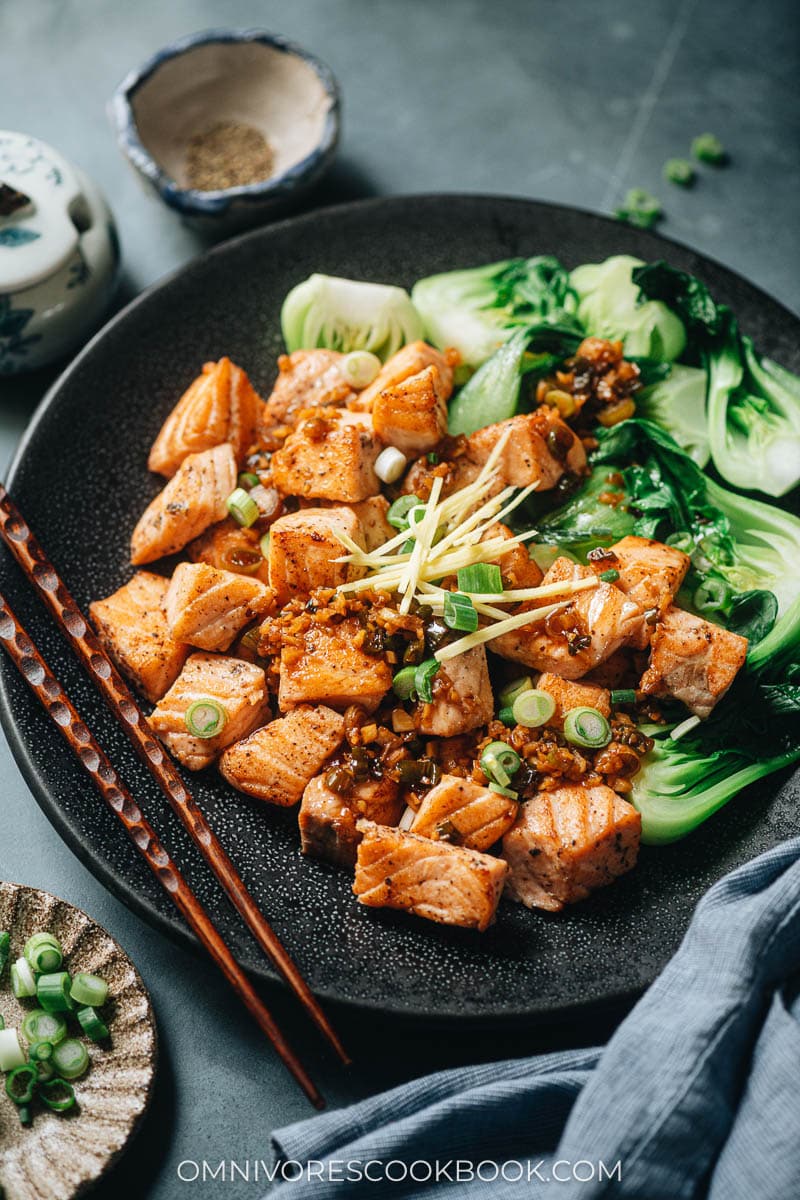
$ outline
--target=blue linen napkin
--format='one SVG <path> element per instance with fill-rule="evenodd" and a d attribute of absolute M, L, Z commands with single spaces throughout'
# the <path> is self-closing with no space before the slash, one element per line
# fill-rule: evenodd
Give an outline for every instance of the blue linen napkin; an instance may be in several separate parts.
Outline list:
<path fill-rule="evenodd" d="M 765 854 L 716 883 L 701 901 L 679 951 L 603 1048 L 572 1051 L 445 1071 L 419 1079 L 349 1107 L 276 1130 L 272 1140 L 284 1180 L 271 1195 L 280 1200 L 344 1200 L 377 1196 L 419 1200 L 441 1195 L 464 1200 L 520 1200 L 555 1194 L 562 1200 L 610 1195 L 648 1200 L 739 1200 L 788 1200 L 800 1191 L 800 837 Z"/>

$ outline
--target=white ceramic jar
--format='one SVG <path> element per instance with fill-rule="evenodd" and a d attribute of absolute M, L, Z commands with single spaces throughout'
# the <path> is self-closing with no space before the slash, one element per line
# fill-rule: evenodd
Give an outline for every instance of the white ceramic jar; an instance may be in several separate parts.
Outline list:
<path fill-rule="evenodd" d="M 117 235 L 110 210 L 99 188 L 82 172 L 51 147 L 37 139 L 21 133 L 0 131 L 0 376 L 38 368 L 65 355 L 93 331 L 106 310 L 115 287 L 119 257 Z"/>

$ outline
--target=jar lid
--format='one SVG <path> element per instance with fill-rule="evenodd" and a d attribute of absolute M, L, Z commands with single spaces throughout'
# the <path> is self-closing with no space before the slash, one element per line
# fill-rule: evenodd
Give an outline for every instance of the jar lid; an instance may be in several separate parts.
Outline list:
<path fill-rule="evenodd" d="M 76 172 L 66 159 L 46 143 L 26 134 L 0 130 L 0 293 L 23 290 L 40 282 L 60 269 L 75 251 L 86 215 L 86 204 Z"/>

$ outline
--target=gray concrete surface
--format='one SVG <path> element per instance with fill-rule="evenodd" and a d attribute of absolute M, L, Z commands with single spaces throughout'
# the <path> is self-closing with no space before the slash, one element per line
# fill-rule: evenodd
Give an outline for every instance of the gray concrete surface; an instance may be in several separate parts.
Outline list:
<path fill-rule="evenodd" d="M 260 26 L 287 34 L 329 61 L 344 92 L 344 133 L 339 162 L 313 202 L 326 203 L 368 195 L 439 190 L 483 191 L 532 196 L 609 212 L 629 186 L 647 186 L 663 199 L 668 215 L 661 229 L 733 267 L 795 309 L 799 307 L 797 202 L 800 187 L 797 10 L 792 0 L 606 0 L 483 0 L 188 0 L 121 2 L 105 0 L 4 0 L 0 6 L 0 125 L 42 136 L 84 167 L 104 186 L 121 227 L 124 257 L 123 300 L 204 248 L 204 243 L 143 192 L 114 145 L 105 114 L 106 100 L 127 70 L 176 36 L 212 26 Z M 175 1171 L 182 1160 L 251 1162 L 266 1158 L 269 1130 L 309 1112 L 303 1100 L 209 966 L 166 941 L 109 896 L 63 845 L 32 800 L 7 749 L 0 749 L 0 877 L 44 887 L 85 908 L 114 934 L 135 958 L 153 995 L 162 1037 L 162 1062 L 154 1108 L 134 1150 L 95 1194 L 168 1200 L 185 1195 L 243 1200 L 263 1194 L 257 1182 L 181 1184 Z M 600 1040 L 613 1025 L 613 1018 L 585 1027 L 433 1038 L 422 1029 L 346 1023 L 359 1060 L 347 1077 L 338 1071 L 280 995 L 275 1005 L 302 1046 L 331 1103 L 342 1104 L 412 1075 L 457 1062 Z M 686 153 L 691 136 L 709 129 L 731 149 L 730 168 L 704 171 L 695 191 L 685 192 L 660 180 L 663 160 Z M 0 383 L 0 463 L 6 463 L 52 372 Z"/>

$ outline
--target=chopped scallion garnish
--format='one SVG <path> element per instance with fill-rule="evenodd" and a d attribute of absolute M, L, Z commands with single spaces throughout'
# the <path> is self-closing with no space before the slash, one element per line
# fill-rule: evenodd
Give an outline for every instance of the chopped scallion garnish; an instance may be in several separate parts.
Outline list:
<path fill-rule="evenodd" d="M 551 719 L 555 711 L 555 700 L 551 694 L 541 689 L 531 689 L 518 694 L 513 703 L 513 712 L 516 723 L 529 728 L 536 728 L 545 724 Z"/>
<path fill-rule="evenodd" d="M 84 1074 L 89 1065 L 89 1055 L 83 1043 L 76 1039 L 71 1038 L 65 1040 L 55 1047 L 52 1062 L 61 1077 L 71 1080 Z"/>
<path fill-rule="evenodd" d="M 38 1082 L 38 1071 L 36 1066 L 25 1063 L 12 1069 L 7 1076 L 5 1083 L 6 1094 L 16 1105 L 27 1105 L 32 1101 Z"/>
<path fill-rule="evenodd" d="M 94 1042 L 99 1042 L 109 1037 L 109 1030 L 92 1006 L 80 1007 L 77 1013 L 77 1018 L 85 1035 Z"/>
<path fill-rule="evenodd" d="M 25 944 L 24 955 L 33 971 L 40 974 L 57 971 L 61 967 L 63 960 L 63 952 L 59 942 L 51 933 L 41 932 L 31 936 Z"/>
<path fill-rule="evenodd" d="M 459 592 L 445 594 L 444 598 L 443 615 L 444 623 L 451 629 L 464 632 L 472 632 L 478 628 L 478 614 L 471 599 Z"/>
<path fill-rule="evenodd" d="M 504 724 L 509 727 L 515 726 L 516 724 L 513 713 L 513 708 L 509 706 L 502 706 L 498 713 L 498 719 Z"/>
<path fill-rule="evenodd" d="M 57 1013 L 70 1011 L 72 1006 L 70 995 L 71 981 L 69 973 L 64 971 L 41 975 L 36 986 L 36 994 L 40 1007 L 49 1013 Z"/>
<path fill-rule="evenodd" d="M 587 748 L 599 748 L 607 745 L 611 738 L 611 730 L 608 720 L 596 709 L 585 705 L 571 709 L 564 718 L 564 736 L 571 744 Z"/>
<path fill-rule="evenodd" d="M 600 573 L 599 577 L 602 582 L 613 583 L 620 579 L 620 573 L 616 568 L 611 568 Z"/>
<path fill-rule="evenodd" d="M 490 781 L 488 785 L 489 790 L 513 800 L 517 800 L 519 795 L 518 792 L 492 781 Z"/>
<path fill-rule="evenodd" d="M 0 935 L 0 977 L 1 977 L 8 959 L 10 951 L 10 937 L 9 933 L 4 931 Z"/>
<path fill-rule="evenodd" d="M 239 474 L 237 481 L 238 487 L 246 490 L 259 485 L 260 481 L 259 476 L 253 472 L 243 472 Z"/>
<path fill-rule="evenodd" d="M 518 754 L 507 743 L 500 741 L 494 741 L 484 748 L 480 758 L 480 766 L 487 779 L 504 787 L 508 787 L 512 777 L 519 769 L 521 765 L 521 760 Z"/>
<path fill-rule="evenodd" d="M 375 474 L 383 482 L 389 484 L 397 482 L 403 474 L 408 463 L 407 457 L 396 447 L 388 446 L 378 456 L 374 465 Z"/>
<path fill-rule="evenodd" d="M 693 603 L 698 612 L 708 614 L 719 612 L 723 614 L 729 606 L 733 595 L 732 591 L 726 582 L 718 578 L 710 577 L 703 581 L 695 591 L 693 597 Z"/>
<path fill-rule="evenodd" d="M 420 498 L 413 494 L 408 495 L 404 495 L 395 500 L 388 510 L 387 515 L 387 521 L 395 528 L 402 531 L 408 528 L 408 514 L 411 509 L 421 504 Z"/>
<path fill-rule="evenodd" d="M 25 1056 L 20 1045 L 18 1031 L 14 1028 L 0 1030 L 0 1072 L 7 1072 L 25 1064 Z"/>
<path fill-rule="evenodd" d="M 348 353 L 339 361 L 339 369 L 343 379 L 355 389 L 360 390 L 368 386 L 374 381 L 381 369 L 382 365 L 380 358 L 368 351 L 361 350 Z"/>
<path fill-rule="evenodd" d="M 530 676 L 526 675 L 515 679 L 504 686 L 499 693 L 499 700 L 501 707 L 508 707 L 512 706 L 515 700 L 520 694 L 533 688 L 533 682 Z"/>
<path fill-rule="evenodd" d="M 432 681 L 439 669 L 440 664 L 434 657 L 423 662 L 416 667 L 414 677 L 414 687 L 421 701 L 430 703 L 433 699 Z"/>
<path fill-rule="evenodd" d="M 94 974 L 79 972 L 73 977 L 70 993 L 72 999 L 82 1007 L 88 1006 L 101 1007 L 106 1001 L 108 997 L 108 985 L 103 979 Z"/>
<path fill-rule="evenodd" d="M 633 689 L 616 689 L 611 691 L 611 701 L 613 705 L 632 704 L 636 703 L 636 691 Z"/>
<path fill-rule="evenodd" d="M 30 1043 L 45 1041 L 55 1045 L 64 1039 L 67 1034 L 67 1021 L 60 1013 L 46 1011 L 40 1008 L 32 1010 L 25 1015 L 22 1025 L 22 1032 L 25 1039 Z"/>
<path fill-rule="evenodd" d="M 227 509 L 231 517 L 240 525 L 244 527 L 249 527 L 258 519 L 259 511 L 257 502 L 242 487 L 237 487 L 230 495 L 227 500 Z"/>
<path fill-rule="evenodd" d="M 51 1059 L 54 1051 L 54 1047 L 52 1043 L 48 1041 L 37 1041 L 29 1047 L 29 1059 L 33 1062 L 46 1062 Z"/>
<path fill-rule="evenodd" d="M 503 587 L 501 570 L 496 564 L 484 563 L 478 563 L 460 568 L 457 572 L 458 587 L 461 592 L 495 594 L 503 591 Z"/>
<path fill-rule="evenodd" d="M 192 736 L 203 739 L 213 738 L 221 732 L 227 720 L 227 714 L 223 705 L 214 699 L 206 697 L 198 700 L 191 704 L 184 717 L 185 725 Z"/>
<path fill-rule="evenodd" d="M 416 698 L 416 688 L 415 684 L 416 666 L 406 666 L 396 673 L 392 682 L 392 687 L 395 694 L 399 699 L 404 700 Z"/>
<path fill-rule="evenodd" d="M 37 985 L 35 977 L 30 965 L 25 957 L 19 957 L 11 967 L 11 983 L 14 996 L 18 999 L 28 998 L 37 995 Z"/>
<path fill-rule="evenodd" d="M 54 1112 L 63 1112 L 72 1108 L 76 1104 L 74 1089 L 68 1081 L 58 1077 L 39 1082 L 39 1096 L 43 1103 Z"/>

